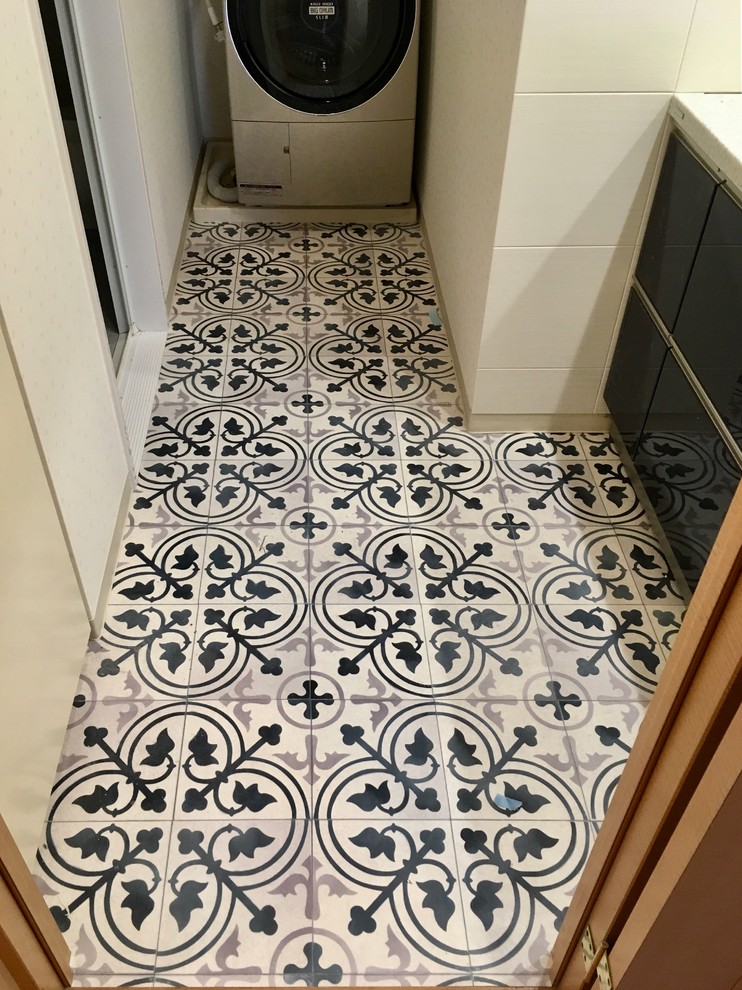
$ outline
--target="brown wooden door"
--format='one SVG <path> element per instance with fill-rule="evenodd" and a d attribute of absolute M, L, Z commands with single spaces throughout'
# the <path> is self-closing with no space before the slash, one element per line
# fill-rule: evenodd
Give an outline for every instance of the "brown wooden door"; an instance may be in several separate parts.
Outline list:
<path fill-rule="evenodd" d="M 0 986 L 9 990 L 63 990 L 70 985 L 69 951 L 4 821 L 0 817 Z"/>
<path fill-rule="evenodd" d="M 596 944 L 609 943 L 615 987 L 628 990 L 692 987 L 726 990 L 735 982 L 665 983 L 659 935 L 669 918 L 684 914 L 689 923 L 675 935 L 674 945 L 682 940 L 687 974 L 690 958 L 704 965 L 713 953 L 691 920 L 697 911 L 690 884 L 680 884 L 687 870 L 701 868 L 693 859 L 722 808 L 727 816 L 740 795 L 738 778 L 742 764 L 742 735 L 742 578 L 742 486 L 737 492 L 687 614 L 660 684 L 644 721 L 555 946 L 552 979 L 558 990 L 578 990 L 586 977 L 580 942 L 588 924 Z M 740 964 L 735 978 L 742 976 L 742 924 L 734 930 L 734 911 L 726 911 L 723 920 Z M 662 915 L 672 898 L 674 914 Z M 706 881 L 712 888 L 719 880 L 711 875 Z M 736 888 L 741 889 L 742 875 L 736 874 Z"/>

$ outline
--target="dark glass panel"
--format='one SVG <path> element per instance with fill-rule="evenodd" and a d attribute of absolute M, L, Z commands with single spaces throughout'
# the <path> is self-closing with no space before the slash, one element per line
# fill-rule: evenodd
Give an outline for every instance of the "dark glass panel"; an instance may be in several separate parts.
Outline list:
<path fill-rule="evenodd" d="M 721 187 L 716 193 L 676 327 L 675 340 L 717 410 L 733 431 L 739 434 L 742 416 L 739 382 L 742 371 L 742 209 Z"/>
<path fill-rule="evenodd" d="M 605 398 L 615 423 L 630 453 L 632 453 L 645 422 L 667 349 L 666 345 L 636 292 L 632 289 L 629 298 L 605 391 Z"/>
<path fill-rule="evenodd" d="M 713 423 L 673 356 L 668 354 L 647 418 L 646 426 L 634 456 L 635 466 L 668 540 L 691 588 L 696 585 L 740 479 L 740 471 L 734 459 L 717 433 Z"/>
<path fill-rule="evenodd" d="M 716 181 L 674 134 L 672 135 L 667 148 L 636 272 L 636 277 L 668 329 L 673 330 L 716 186 Z"/>
<path fill-rule="evenodd" d="M 398 69 L 409 47 L 414 28 L 415 0 L 335 0 L 325 3 L 308 0 L 228 0 L 227 10 L 230 29 L 237 51 L 246 69 L 267 92 L 292 108 L 315 113 L 335 113 L 360 105 L 382 89 Z"/>

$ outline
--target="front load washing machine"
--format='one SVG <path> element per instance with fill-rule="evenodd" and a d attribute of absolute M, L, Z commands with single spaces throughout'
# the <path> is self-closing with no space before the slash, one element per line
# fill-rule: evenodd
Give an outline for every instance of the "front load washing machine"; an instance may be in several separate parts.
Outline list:
<path fill-rule="evenodd" d="M 236 170 L 240 202 L 248 205 L 327 206 L 380 206 L 404 204 L 410 199 L 416 104 L 419 36 L 419 0 L 226 0 L 227 58 Z"/>

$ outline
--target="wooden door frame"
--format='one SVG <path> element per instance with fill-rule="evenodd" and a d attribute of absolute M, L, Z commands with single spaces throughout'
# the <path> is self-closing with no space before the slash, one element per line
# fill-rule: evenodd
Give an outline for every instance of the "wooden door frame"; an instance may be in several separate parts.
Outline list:
<path fill-rule="evenodd" d="M 740 731 L 742 686 L 742 485 L 735 496 L 680 631 L 668 664 L 634 745 L 556 943 L 553 954 L 552 983 L 554 990 L 580 990 L 585 972 L 581 949 L 582 933 L 589 923 L 596 939 L 616 947 L 617 975 L 626 972 L 648 934 L 651 917 L 644 912 L 648 896 L 657 910 L 690 859 L 693 843 L 682 839 L 689 827 L 697 838 L 702 822 L 711 825 L 713 807 L 705 795 L 716 794 L 717 805 L 731 790 L 737 768 L 729 758 L 731 733 Z M 0 976 L 5 969 L 19 990 L 65 990 L 71 985 L 70 952 L 5 824 L 0 817 Z M 673 850 L 671 869 L 667 868 L 666 850 Z M 700 802 L 706 817 L 696 812 Z"/>
<path fill-rule="evenodd" d="M 554 947 L 551 980 L 561 990 L 581 988 L 585 972 L 581 949 L 582 934 L 589 923 L 595 941 L 615 945 L 704 778 L 708 773 L 723 738 L 739 710 L 742 691 L 742 485 L 730 507 L 639 733 Z"/>
<path fill-rule="evenodd" d="M 0 817 L 0 974 L 4 971 L 20 990 L 65 990 L 71 983 L 70 952 L 46 904 L 2 817 Z"/>
<path fill-rule="evenodd" d="M 742 872 L 742 846 L 739 841 L 739 823 L 742 817 L 742 710 L 740 706 L 713 759 L 609 955 L 615 984 L 630 990 L 645 990 L 647 960 L 651 960 L 655 972 L 651 982 L 654 990 L 684 987 L 728 988 L 737 985 L 742 973 L 742 948 L 738 934 L 742 928 L 742 902 L 738 894 Z M 736 628 L 728 630 L 738 651 L 742 642 L 742 621 L 738 614 Z"/>

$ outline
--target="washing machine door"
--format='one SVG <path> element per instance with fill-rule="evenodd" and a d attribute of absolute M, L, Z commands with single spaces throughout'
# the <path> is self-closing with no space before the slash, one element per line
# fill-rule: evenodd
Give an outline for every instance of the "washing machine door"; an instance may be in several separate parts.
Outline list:
<path fill-rule="evenodd" d="M 415 0 L 227 0 L 227 22 L 235 48 L 247 72 L 271 96 L 292 109 L 317 114 L 332 114 L 351 110 L 370 100 L 390 81 L 404 60 L 412 40 L 415 23 Z"/>

